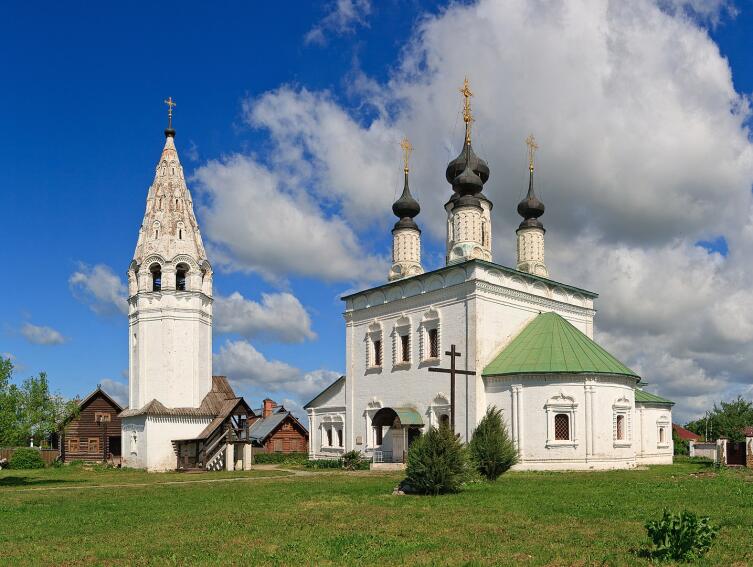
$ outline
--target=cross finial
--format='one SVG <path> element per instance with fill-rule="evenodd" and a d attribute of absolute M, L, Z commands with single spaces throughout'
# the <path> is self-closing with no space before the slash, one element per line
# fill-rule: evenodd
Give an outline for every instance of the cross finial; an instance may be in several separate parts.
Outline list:
<path fill-rule="evenodd" d="M 525 141 L 528 147 L 529 161 L 529 168 L 532 173 L 534 169 L 534 155 L 539 146 L 537 145 L 533 134 L 530 134 Z"/>
<path fill-rule="evenodd" d="M 466 75 L 463 85 L 459 92 L 464 96 L 464 102 L 463 117 L 466 127 L 466 143 L 469 144 L 471 137 L 471 124 L 473 121 L 471 110 L 470 99 L 473 95 L 470 88 L 468 79 Z"/>
<path fill-rule="evenodd" d="M 403 150 L 404 168 L 404 172 L 408 174 L 409 168 L 409 163 L 410 155 L 414 148 L 409 141 L 407 137 L 404 137 L 400 144 L 401 149 Z"/>
<path fill-rule="evenodd" d="M 168 107 L 168 128 L 171 129 L 172 127 L 172 115 L 173 109 L 176 105 L 177 104 L 173 101 L 172 97 L 168 97 L 168 99 L 165 99 L 164 102 Z"/>

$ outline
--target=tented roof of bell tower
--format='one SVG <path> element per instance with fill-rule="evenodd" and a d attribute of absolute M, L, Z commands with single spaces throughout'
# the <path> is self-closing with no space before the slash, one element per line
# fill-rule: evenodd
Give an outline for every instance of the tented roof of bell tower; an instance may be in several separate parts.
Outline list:
<path fill-rule="evenodd" d="M 180 255 L 187 255 L 200 265 L 207 259 L 201 236 L 194 212 L 192 198 L 185 181 L 184 174 L 175 145 L 175 131 L 170 128 L 165 131 L 166 139 L 160 159 L 156 167 L 155 176 L 148 192 L 145 212 L 134 256 L 135 263 L 140 264 L 151 255 L 158 255 L 169 261 Z"/>

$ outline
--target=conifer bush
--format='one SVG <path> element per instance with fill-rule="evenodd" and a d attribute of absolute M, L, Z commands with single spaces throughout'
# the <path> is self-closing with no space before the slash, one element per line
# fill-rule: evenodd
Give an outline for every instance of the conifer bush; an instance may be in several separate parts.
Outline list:
<path fill-rule="evenodd" d="M 30 447 L 21 447 L 14 451 L 9 460 L 9 468 L 14 469 L 37 469 L 44 468 L 45 465 L 39 451 Z"/>
<path fill-rule="evenodd" d="M 469 470 L 466 449 L 455 434 L 446 426 L 440 426 L 439 430 L 433 427 L 413 442 L 408 453 L 406 469 L 406 477 L 401 484 L 402 491 L 434 495 L 457 492 L 468 477 Z"/>
<path fill-rule="evenodd" d="M 517 452 L 510 438 L 502 417 L 502 411 L 491 405 L 487 410 L 485 415 L 479 423 L 473 434 L 468 449 L 471 462 L 480 475 L 490 481 L 494 481 L 502 474 L 512 467 L 518 460 Z"/>

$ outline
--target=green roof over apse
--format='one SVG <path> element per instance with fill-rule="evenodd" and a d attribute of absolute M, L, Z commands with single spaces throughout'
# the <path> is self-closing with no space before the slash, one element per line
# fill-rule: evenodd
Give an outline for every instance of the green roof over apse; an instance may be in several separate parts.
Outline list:
<path fill-rule="evenodd" d="M 483 371 L 483 376 L 535 373 L 578 373 L 624 375 L 639 378 L 637 374 L 618 360 L 561 316 L 553 312 L 546 312 L 535 317 Z"/>
<path fill-rule="evenodd" d="M 635 389 L 635 401 L 639 403 L 650 403 L 666 405 L 673 405 L 675 403 L 667 399 L 651 393 L 640 389 Z"/>

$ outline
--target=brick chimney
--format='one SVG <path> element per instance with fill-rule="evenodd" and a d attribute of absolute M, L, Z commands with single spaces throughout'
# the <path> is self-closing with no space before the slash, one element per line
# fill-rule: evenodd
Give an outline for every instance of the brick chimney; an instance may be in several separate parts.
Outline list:
<path fill-rule="evenodd" d="M 273 410 L 278 406 L 272 399 L 267 398 L 263 400 L 263 404 L 262 417 L 265 418 L 273 414 Z"/>

